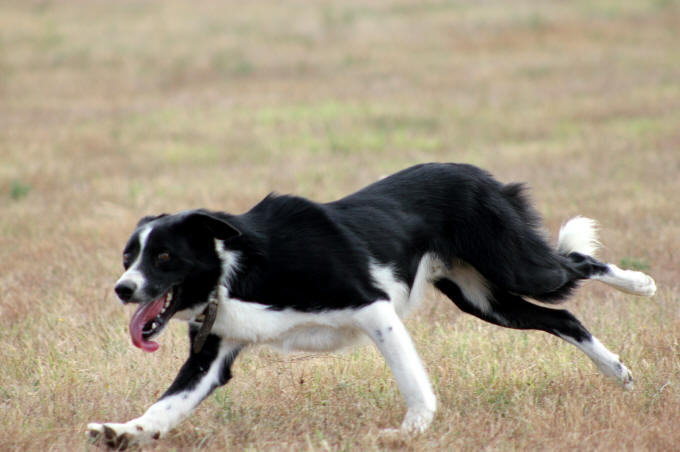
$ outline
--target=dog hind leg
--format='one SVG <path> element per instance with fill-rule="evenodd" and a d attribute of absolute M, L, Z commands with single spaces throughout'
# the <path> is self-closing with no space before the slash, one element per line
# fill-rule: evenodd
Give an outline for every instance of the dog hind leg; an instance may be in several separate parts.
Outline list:
<path fill-rule="evenodd" d="M 638 271 L 620 269 L 616 265 L 601 262 L 593 257 L 599 245 L 597 237 L 597 224 L 594 220 L 582 217 L 577 217 L 570 220 L 560 229 L 557 249 L 558 253 L 570 259 L 574 269 L 580 273 L 580 278 L 597 280 L 609 285 L 623 292 L 643 296 L 652 296 L 656 291 L 656 286 L 654 281 L 650 276 Z"/>
<path fill-rule="evenodd" d="M 443 278 L 435 281 L 435 286 L 458 306 L 461 310 L 493 324 L 514 329 L 532 329 L 545 331 L 559 337 L 576 346 L 588 356 L 602 373 L 616 380 L 628 389 L 632 387 L 633 381 L 632 374 L 619 360 L 618 356 L 606 349 L 581 323 L 575 316 L 566 310 L 550 309 L 528 302 L 519 296 L 497 290 L 493 291 L 480 282 L 476 287 L 469 279 L 462 279 L 463 284 L 460 286 L 451 279 Z M 480 303 L 483 298 L 486 303 Z"/>
<path fill-rule="evenodd" d="M 632 270 L 623 270 L 613 264 L 606 264 L 606 271 L 592 276 L 589 279 L 597 280 L 626 293 L 643 296 L 650 296 L 654 295 L 656 291 L 656 287 L 654 279 L 647 275 L 641 272 Z"/>

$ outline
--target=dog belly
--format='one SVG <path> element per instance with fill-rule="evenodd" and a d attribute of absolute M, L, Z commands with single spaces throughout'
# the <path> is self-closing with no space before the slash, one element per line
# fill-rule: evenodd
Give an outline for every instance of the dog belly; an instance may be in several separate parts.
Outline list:
<path fill-rule="evenodd" d="M 330 352 L 362 344 L 368 342 L 368 338 L 358 329 L 346 327 L 344 328 L 338 328 L 319 326 L 312 326 L 308 327 L 300 327 L 286 333 L 279 338 L 270 342 L 269 345 L 282 351 Z"/>

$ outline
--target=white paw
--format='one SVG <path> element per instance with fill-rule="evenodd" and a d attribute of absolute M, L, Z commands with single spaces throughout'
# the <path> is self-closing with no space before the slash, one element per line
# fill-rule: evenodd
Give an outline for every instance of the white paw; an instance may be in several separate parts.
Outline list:
<path fill-rule="evenodd" d="M 651 296 L 655 294 L 656 290 L 656 285 L 654 280 L 648 275 L 639 271 L 629 270 L 619 270 L 620 276 L 623 280 L 620 289 L 631 294 L 643 296 Z"/>
<path fill-rule="evenodd" d="M 424 432 L 431 425 L 435 410 L 423 407 L 419 409 L 412 409 L 408 410 L 402 423 L 399 429 L 384 429 L 380 430 L 380 435 L 389 439 L 393 439 L 402 438 L 419 434 Z"/>
<path fill-rule="evenodd" d="M 656 291 L 656 285 L 654 279 L 644 273 L 638 272 L 637 279 L 635 286 L 635 291 L 639 294 L 643 296 L 653 296 Z"/>
<path fill-rule="evenodd" d="M 155 431 L 146 427 L 139 422 L 131 421 L 123 424 L 119 423 L 90 423 L 87 427 L 87 436 L 95 443 L 102 444 L 110 448 L 117 450 L 124 450 L 134 445 L 140 445 L 160 438 L 160 432 L 156 430 Z"/>
<path fill-rule="evenodd" d="M 628 370 L 625 366 L 621 365 L 623 369 L 623 373 L 621 378 L 620 379 L 621 382 L 626 390 L 633 390 L 634 388 L 634 380 L 632 374 L 629 369 Z"/>
<path fill-rule="evenodd" d="M 634 295 L 645 296 L 651 296 L 655 294 L 656 290 L 656 285 L 654 279 L 642 272 L 631 270 L 623 270 L 616 268 L 614 271 L 618 280 L 618 288 L 623 291 Z"/>
<path fill-rule="evenodd" d="M 419 409 L 409 409 L 406 414 L 399 431 L 408 434 L 418 434 L 423 432 L 428 428 L 432 421 L 434 415 L 434 411 L 426 408 Z"/>
<path fill-rule="evenodd" d="M 632 389 L 633 385 L 633 378 L 631 373 L 620 361 L 619 356 L 611 352 L 598 341 L 596 337 L 591 337 L 590 341 L 578 342 L 576 344 L 580 349 L 586 353 L 598 369 L 605 375 L 620 382 L 626 389 Z"/>
<path fill-rule="evenodd" d="M 600 371 L 607 376 L 616 380 L 623 385 L 624 388 L 628 390 L 632 390 L 634 386 L 634 382 L 632 374 L 628 368 L 619 362 L 617 356 L 617 360 L 613 362 L 595 362 Z"/>

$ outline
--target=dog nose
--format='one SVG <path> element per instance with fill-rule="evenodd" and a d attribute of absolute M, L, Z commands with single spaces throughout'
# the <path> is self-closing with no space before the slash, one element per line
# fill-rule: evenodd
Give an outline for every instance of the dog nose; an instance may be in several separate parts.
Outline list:
<path fill-rule="evenodd" d="M 137 289 L 137 285 L 133 282 L 129 281 L 124 281 L 119 283 L 115 287 L 115 291 L 120 299 L 124 302 L 128 302 L 130 300 Z"/>

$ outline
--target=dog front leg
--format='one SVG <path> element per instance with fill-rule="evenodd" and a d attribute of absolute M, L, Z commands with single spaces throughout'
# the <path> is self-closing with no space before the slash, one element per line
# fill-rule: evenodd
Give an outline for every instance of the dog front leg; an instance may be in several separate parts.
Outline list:
<path fill-rule="evenodd" d="M 122 450 L 134 444 L 142 444 L 161 437 L 187 417 L 195 407 L 217 387 L 225 384 L 231 377 L 230 367 L 242 346 L 224 343 L 216 335 L 209 335 L 202 349 L 198 353 L 192 352 L 169 389 L 142 416 L 124 423 L 90 423 L 87 428 L 90 437 L 118 450 Z M 191 331 L 192 343 L 196 331 Z"/>
<path fill-rule="evenodd" d="M 373 340 L 384 357 L 394 376 L 400 391 L 405 400 L 407 407 L 407 411 L 399 431 L 406 433 L 421 433 L 430 425 L 436 409 L 436 400 L 428 376 L 415 348 L 409 334 L 404 325 L 396 313 L 392 304 L 385 301 L 378 301 L 360 310 L 356 315 L 357 324 Z"/>

